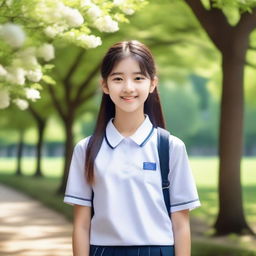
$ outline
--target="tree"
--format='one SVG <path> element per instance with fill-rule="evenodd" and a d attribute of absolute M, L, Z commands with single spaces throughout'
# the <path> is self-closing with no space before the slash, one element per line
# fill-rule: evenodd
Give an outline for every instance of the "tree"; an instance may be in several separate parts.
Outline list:
<path fill-rule="evenodd" d="M 42 80 L 49 81 L 46 75 L 50 66 L 38 61 L 38 57 L 48 61 L 54 58 L 54 46 L 51 44 L 56 38 L 66 43 L 73 44 L 86 49 L 98 47 L 102 42 L 100 36 L 97 35 L 97 31 L 109 33 L 119 31 L 118 22 L 129 22 L 125 15 L 131 15 L 145 4 L 145 0 L 107 1 L 99 0 L 96 4 L 89 0 L 76 0 L 72 1 L 58 0 L 23 0 L 25 1 L 0 0 L 0 100 L 0 108 L 5 108 L 9 106 L 11 99 L 15 98 L 31 99 L 39 99 L 40 95 L 38 90 L 42 88 L 38 82 Z"/>
<path fill-rule="evenodd" d="M 24 146 L 24 139 L 25 133 L 27 129 L 34 125 L 33 119 L 29 113 L 25 111 L 22 111 L 13 106 L 10 107 L 10 108 L 2 110 L 1 117 L 1 121 L 0 126 L 1 124 L 1 129 L 10 131 L 11 130 L 15 131 L 17 134 L 17 163 L 15 175 L 22 175 L 22 170 L 21 165 L 22 161 L 22 157 Z"/>
<path fill-rule="evenodd" d="M 207 10 L 200 0 L 184 0 L 192 10 L 209 37 L 220 52 L 222 56 L 222 74 L 223 78 L 222 85 L 220 122 L 219 153 L 220 158 L 219 175 L 219 213 L 215 224 L 216 234 L 223 235 L 223 234 L 236 233 L 240 234 L 246 232 L 253 233 L 245 219 L 243 208 L 240 178 L 240 164 L 243 146 L 243 142 L 242 138 L 243 132 L 243 116 L 244 94 L 243 90 L 244 70 L 244 65 L 246 58 L 246 53 L 249 46 L 249 37 L 251 33 L 256 26 L 256 16 L 255 1 L 204 1 L 207 6 Z"/>
<path fill-rule="evenodd" d="M 39 101 L 33 102 L 31 102 L 29 106 L 28 111 L 32 116 L 35 122 L 37 128 L 37 132 L 36 153 L 36 169 L 34 175 L 34 176 L 39 177 L 43 176 L 42 171 L 41 165 L 43 142 L 44 138 L 44 134 L 47 122 L 50 117 L 51 113 L 53 112 L 53 108 L 49 95 L 47 95 L 47 91 L 43 89 L 42 94 L 43 98 Z"/>

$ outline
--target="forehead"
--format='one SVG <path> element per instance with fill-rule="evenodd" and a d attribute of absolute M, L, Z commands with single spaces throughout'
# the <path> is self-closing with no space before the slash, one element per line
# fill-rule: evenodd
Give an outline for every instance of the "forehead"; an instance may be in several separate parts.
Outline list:
<path fill-rule="evenodd" d="M 139 64 L 134 58 L 130 57 L 127 57 L 121 60 L 114 66 L 112 71 L 110 72 L 112 73 L 114 72 L 129 73 L 141 72 L 141 70 Z"/>

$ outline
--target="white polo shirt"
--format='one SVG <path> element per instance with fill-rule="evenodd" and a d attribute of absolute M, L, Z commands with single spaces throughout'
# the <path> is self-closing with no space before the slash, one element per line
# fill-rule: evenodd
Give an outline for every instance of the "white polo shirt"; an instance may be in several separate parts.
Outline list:
<path fill-rule="evenodd" d="M 90 244 L 97 245 L 114 245 L 118 246 L 137 245 L 173 245 L 174 241 L 172 229 L 172 224 L 167 212 L 161 186 L 161 173 L 159 167 L 159 161 L 157 147 L 157 129 L 154 128 L 147 114 L 145 120 L 133 135 L 129 137 L 125 137 L 120 134 L 113 124 L 112 119 L 108 122 L 106 129 L 106 135 L 103 141 L 99 152 L 95 160 L 94 171 L 96 182 L 92 187 L 87 183 L 84 175 L 85 153 L 89 137 L 78 142 L 74 149 L 64 200 L 65 203 L 87 206 L 91 206 L 92 188 L 94 193 L 94 209 L 95 213 L 91 221 L 91 225 Z M 191 171 L 184 143 L 175 136 L 170 135 L 169 139 L 170 143 L 170 171 L 168 176 L 170 183 L 170 197 L 171 203 L 170 212 L 196 208 L 200 205 L 194 180 Z"/>

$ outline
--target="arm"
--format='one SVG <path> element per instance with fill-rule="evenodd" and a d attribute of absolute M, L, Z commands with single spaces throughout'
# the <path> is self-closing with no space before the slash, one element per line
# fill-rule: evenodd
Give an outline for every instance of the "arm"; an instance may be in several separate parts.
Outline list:
<path fill-rule="evenodd" d="M 90 242 L 90 234 L 91 214 L 91 207 L 78 205 L 74 205 L 74 216 L 73 229 L 72 240 L 73 252 L 73 256 L 89 256 Z"/>
<path fill-rule="evenodd" d="M 190 256 L 191 254 L 191 242 L 190 231 L 189 214 L 189 210 L 181 210 L 183 211 L 179 211 L 172 213 L 171 212 L 171 217 L 173 228 L 174 237 L 175 249 L 175 256 Z"/>

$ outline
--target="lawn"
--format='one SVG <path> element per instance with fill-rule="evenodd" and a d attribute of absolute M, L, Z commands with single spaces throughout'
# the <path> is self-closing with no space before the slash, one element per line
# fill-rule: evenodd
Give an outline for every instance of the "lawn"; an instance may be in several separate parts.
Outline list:
<path fill-rule="evenodd" d="M 191 165 L 197 185 L 201 202 L 203 206 L 192 212 L 192 214 L 201 218 L 210 223 L 212 223 L 216 215 L 218 209 L 217 196 L 218 166 L 218 158 L 210 158 L 194 157 L 190 159 Z M 242 160 L 241 177 L 243 188 L 243 194 L 245 210 L 248 221 L 252 223 L 256 223 L 256 206 L 255 202 L 256 182 L 256 158 L 245 158 Z M 59 178 L 60 177 L 63 163 L 62 158 L 43 158 L 42 164 L 43 174 L 48 178 L 42 182 L 42 189 L 45 187 L 53 192 L 58 186 L 60 181 Z M 0 174 L 9 174 L 14 173 L 16 163 L 14 158 L 0 158 Z M 35 167 L 35 159 L 27 157 L 23 159 L 22 164 L 23 173 L 29 176 L 33 175 Z M 16 182 L 18 187 L 18 178 Z"/>

